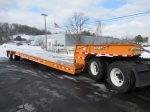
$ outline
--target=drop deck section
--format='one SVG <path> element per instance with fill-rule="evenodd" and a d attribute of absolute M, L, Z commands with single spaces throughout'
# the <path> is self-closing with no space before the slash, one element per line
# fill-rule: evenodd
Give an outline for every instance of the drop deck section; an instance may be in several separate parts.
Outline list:
<path fill-rule="evenodd" d="M 28 49 L 20 49 L 22 48 L 13 50 L 7 50 L 7 54 L 10 59 L 12 59 L 17 60 L 18 58 L 16 57 L 21 57 L 38 63 L 54 68 L 67 72 L 71 74 L 75 74 L 79 73 L 81 68 L 83 68 L 83 65 L 80 65 L 76 63 L 74 63 L 74 58 L 70 56 L 54 53 L 42 50 Z"/>

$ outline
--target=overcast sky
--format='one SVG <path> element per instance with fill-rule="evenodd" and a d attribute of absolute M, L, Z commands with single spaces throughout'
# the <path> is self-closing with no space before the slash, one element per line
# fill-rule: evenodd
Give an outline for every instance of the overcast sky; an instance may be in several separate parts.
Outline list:
<path fill-rule="evenodd" d="M 92 27 L 91 31 L 95 32 L 96 25 L 95 21 L 99 21 L 118 17 L 135 14 L 150 11 L 150 0 L 0 0 L 0 22 L 16 23 L 24 25 L 28 25 L 32 27 L 35 27 L 40 29 L 44 29 L 44 17 L 40 15 L 43 13 L 48 15 L 46 19 L 47 21 L 47 27 L 52 33 L 57 32 L 61 31 L 60 30 L 59 28 L 54 28 L 54 22 L 55 22 L 60 26 L 64 26 L 64 24 L 67 20 L 68 18 L 72 16 L 74 11 L 78 12 L 82 12 L 88 16 L 89 16 L 90 20 L 89 25 L 88 23 L 88 28 Z M 118 19 L 115 21 L 102 21 L 103 26 L 102 29 L 102 35 L 109 36 L 111 36 L 121 38 L 125 36 L 127 34 L 131 36 L 132 37 L 139 35 L 139 34 L 145 37 L 150 35 L 150 13 L 146 13 L 146 14 L 135 17 L 123 19 Z"/>

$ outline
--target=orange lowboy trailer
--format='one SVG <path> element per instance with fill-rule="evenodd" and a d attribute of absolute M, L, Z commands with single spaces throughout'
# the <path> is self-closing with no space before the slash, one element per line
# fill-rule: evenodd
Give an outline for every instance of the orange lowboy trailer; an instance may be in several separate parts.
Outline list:
<path fill-rule="evenodd" d="M 141 45 L 133 44 L 88 44 L 84 45 L 80 44 L 82 45 L 76 45 L 75 51 L 74 54 L 74 58 L 70 58 L 68 63 L 64 61 L 58 59 L 63 58 L 69 58 L 69 57 L 59 55 L 59 57 L 54 54 L 50 52 L 45 52 L 41 53 L 41 51 L 36 52 L 31 54 L 24 50 L 7 50 L 7 55 L 10 59 L 14 59 L 15 60 L 20 59 L 20 57 L 25 58 L 44 65 L 55 68 L 62 71 L 67 72 L 71 74 L 77 74 L 81 72 L 87 67 L 88 67 L 88 71 L 91 76 L 94 80 L 99 80 L 103 78 L 107 77 L 111 86 L 117 91 L 122 93 L 133 90 L 136 86 L 137 87 L 145 86 L 150 84 L 150 59 L 143 59 L 139 57 L 143 51 L 143 49 Z M 35 55 L 38 54 L 45 55 L 45 58 L 39 55 Z M 53 59 L 54 57 L 58 57 L 57 58 Z"/>

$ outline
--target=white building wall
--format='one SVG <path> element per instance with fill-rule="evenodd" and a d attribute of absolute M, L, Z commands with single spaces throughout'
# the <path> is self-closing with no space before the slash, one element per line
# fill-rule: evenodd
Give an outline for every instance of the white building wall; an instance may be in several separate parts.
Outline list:
<path fill-rule="evenodd" d="M 47 49 L 51 49 L 53 45 L 56 45 L 65 46 L 65 34 L 49 34 L 51 35 L 47 35 Z M 36 42 L 40 39 L 41 41 L 41 38 L 44 42 L 45 45 L 46 41 L 46 36 L 44 35 L 36 35 L 34 36 L 30 36 L 30 40 L 32 40 Z"/>
<path fill-rule="evenodd" d="M 46 36 L 44 35 L 37 35 L 35 36 L 30 36 L 30 40 L 38 41 L 38 39 L 41 39 L 45 41 Z"/>
<path fill-rule="evenodd" d="M 65 34 L 50 34 L 52 35 L 48 35 L 47 38 L 50 39 L 54 39 L 55 40 L 55 44 L 60 45 L 64 45 L 65 47 Z"/>

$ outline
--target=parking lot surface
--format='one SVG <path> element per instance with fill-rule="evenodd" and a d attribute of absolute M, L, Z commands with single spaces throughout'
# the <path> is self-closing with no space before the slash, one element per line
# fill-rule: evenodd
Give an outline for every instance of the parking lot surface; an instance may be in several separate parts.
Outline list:
<path fill-rule="evenodd" d="M 72 75 L 37 63 L 22 59 L 21 61 L 12 61 L 5 58 L 0 58 L 0 111 L 3 112 L 150 112 L 150 86 L 138 88 L 133 91 L 127 93 L 121 94 L 118 93 L 111 88 L 106 80 L 98 81 L 91 80 L 86 70 L 82 73 L 77 75 Z"/>

